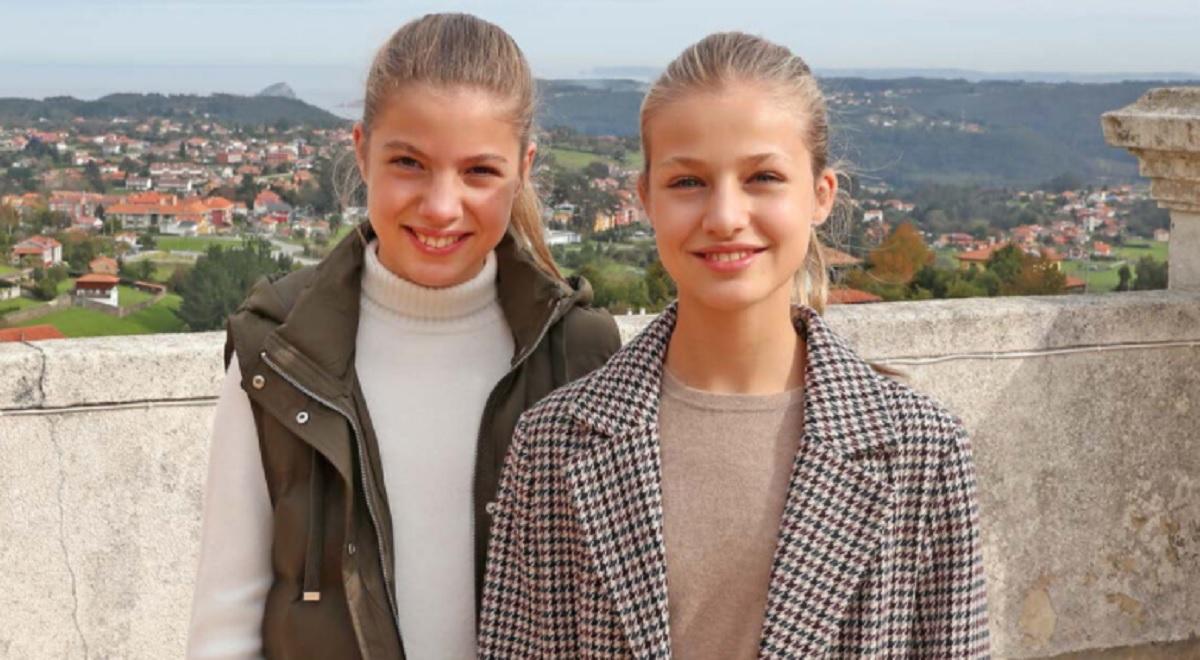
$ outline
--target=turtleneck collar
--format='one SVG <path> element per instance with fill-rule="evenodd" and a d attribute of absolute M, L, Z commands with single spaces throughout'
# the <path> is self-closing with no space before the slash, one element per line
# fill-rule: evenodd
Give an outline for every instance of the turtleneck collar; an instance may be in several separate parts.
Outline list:
<path fill-rule="evenodd" d="M 488 253 L 484 266 L 478 274 L 471 279 L 458 285 L 442 288 L 425 287 L 400 277 L 386 268 L 380 261 L 377 254 L 378 240 L 373 240 L 366 246 L 362 282 L 362 294 L 365 299 L 390 312 L 413 320 L 439 322 L 463 320 L 478 314 L 497 302 L 496 276 L 497 272 L 497 261 L 494 251 Z"/>

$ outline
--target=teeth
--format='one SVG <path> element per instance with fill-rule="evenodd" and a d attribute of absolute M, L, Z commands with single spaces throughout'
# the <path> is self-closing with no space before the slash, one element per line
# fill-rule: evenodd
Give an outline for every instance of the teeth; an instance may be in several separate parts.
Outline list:
<path fill-rule="evenodd" d="M 423 244 L 432 248 L 438 249 L 447 247 L 455 242 L 458 238 L 449 236 L 437 237 L 429 236 L 418 233 L 416 235 Z"/>
<path fill-rule="evenodd" d="M 732 252 L 710 253 L 706 254 L 706 259 L 718 262 L 731 262 L 740 260 L 748 257 L 751 253 L 747 251 L 743 251 L 741 252 Z"/>

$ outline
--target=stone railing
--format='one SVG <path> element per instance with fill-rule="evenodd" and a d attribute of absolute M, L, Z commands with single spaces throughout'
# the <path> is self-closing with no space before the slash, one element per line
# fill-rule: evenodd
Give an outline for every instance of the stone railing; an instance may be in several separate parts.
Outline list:
<path fill-rule="evenodd" d="M 826 317 L 865 357 L 898 368 L 910 384 L 935 396 L 962 417 L 972 435 L 979 478 L 981 518 L 996 657 L 1200 658 L 1200 343 L 1200 287 L 1191 287 L 1186 263 L 1200 254 L 1200 236 L 1178 228 L 1194 219 L 1173 209 L 1171 291 L 1120 294 L 914 302 L 832 308 Z M 195 566 L 209 428 L 221 371 L 222 336 L 213 333 L 0 344 L 0 658 L 83 657 L 170 658 L 182 656 Z M 627 338 L 647 322 L 647 317 L 618 319 Z M 1194 147 L 1183 160 L 1200 158 Z"/>
<path fill-rule="evenodd" d="M 1200 631 L 1200 453 L 1195 442 L 1200 423 L 1200 292 L 1167 292 L 923 302 L 834 308 L 827 317 L 866 357 L 897 367 L 915 387 L 935 395 L 964 419 L 974 439 L 995 648 L 998 657 L 1046 657 L 1057 653 L 1185 640 Z M 221 371 L 221 335 L 197 334 L 56 341 L 0 346 L 0 584 L 5 585 L 0 657 L 178 657 L 183 647 L 197 547 L 209 424 Z M 621 317 L 624 332 L 633 333 L 648 320 L 644 317 Z"/>

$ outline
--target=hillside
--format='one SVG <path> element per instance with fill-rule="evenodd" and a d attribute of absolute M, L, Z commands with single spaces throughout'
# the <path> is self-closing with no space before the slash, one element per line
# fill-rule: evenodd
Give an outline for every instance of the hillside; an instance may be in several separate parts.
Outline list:
<path fill-rule="evenodd" d="M 52 122 L 68 121 L 75 117 L 87 119 L 108 119 L 120 117 L 141 120 L 157 117 L 174 118 L 202 117 L 206 115 L 214 120 L 234 125 L 250 125 L 267 124 L 282 121 L 319 127 L 331 127 L 346 124 L 344 120 L 326 111 L 296 99 L 277 96 L 242 96 L 227 94 L 215 94 L 208 96 L 148 94 L 113 94 L 91 101 L 82 100 L 71 97 L 52 97 L 41 101 L 29 99 L 0 98 L 0 123 L 10 124 L 34 122 L 42 118 Z"/>
<path fill-rule="evenodd" d="M 948 80 L 921 78 L 878 80 L 855 78 L 824 78 L 821 83 L 829 99 L 834 132 L 833 141 L 835 156 L 847 160 L 860 174 L 901 186 L 928 181 L 947 183 L 985 183 L 991 185 L 1033 185 L 1067 172 L 1092 182 L 1120 182 L 1138 179 L 1134 157 L 1105 143 L 1100 128 L 1100 114 L 1130 104 L 1151 87 L 1163 86 L 1163 82 L 1145 81 L 1094 84 Z M 632 81 L 541 81 L 543 109 L 539 119 L 544 127 L 565 126 L 590 134 L 636 135 L 637 115 L 645 85 Z"/>

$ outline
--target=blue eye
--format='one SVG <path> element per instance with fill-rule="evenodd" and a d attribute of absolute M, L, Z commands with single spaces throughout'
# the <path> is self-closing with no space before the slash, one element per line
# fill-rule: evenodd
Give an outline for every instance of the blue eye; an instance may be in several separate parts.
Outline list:
<path fill-rule="evenodd" d="M 468 170 L 468 174 L 486 176 L 501 176 L 501 173 L 497 169 L 487 166 L 474 166 Z"/>
<path fill-rule="evenodd" d="M 703 182 L 699 178 L 688 176 L 680 177 L 671 181 L 667 185 L 668 188 L 695 188 L 703 186 Z"/>
<path fill-rule="evenodd" d="M 781 182 L 785 179 L 773 172 L 765 171 L 756 173 L 750 178 L 750 182 L 755 183 L 762 183 Z"/>
<path fill-rule="evenodd" d="M 399 156 L 392 159 L 390 162 L 405 168 L 416 169 L 421 168 L 421 163 L 412 157 L 406 156 Z"/>

